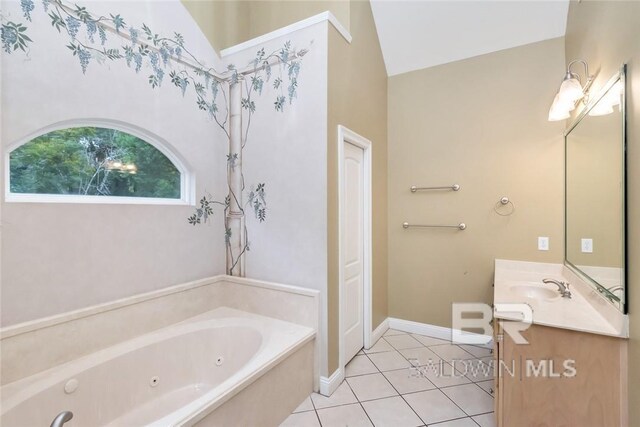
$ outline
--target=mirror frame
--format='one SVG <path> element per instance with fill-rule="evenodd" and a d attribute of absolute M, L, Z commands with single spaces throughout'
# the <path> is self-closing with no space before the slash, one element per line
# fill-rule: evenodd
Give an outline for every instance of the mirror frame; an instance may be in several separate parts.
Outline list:
<path fill-rule="evenodd" d="M 619 306 L 624 315 L 628 313 L 628 269 L 627 202 L 627 158 L 626 154 L 627 146 L 626 92 L 626 63 L 620 69 L 602 88 L 596 95 L 589 99 L 586 105 L 564 133 L 565 156 L 564 183 L 564 237 L 565 249 L 564 264 L 581 278 L 592 285 L 604 299 L 613 304 L 616 296 L 569 261 L 567 257 L 568 253 L 567 234 L 568 227 L 567 208 L 567 183 L 568 149 L 567 138 L 572 131 L 591 110 L 618 81 L 622 82 L 622 94 L 620 108 L 622 115 L 622 165 L 623 169 L 622 178 L 622 256 L 623 266 L 622 270 L 623 300 Z M 610 300 L 607 295 L 615 298 Z"/>

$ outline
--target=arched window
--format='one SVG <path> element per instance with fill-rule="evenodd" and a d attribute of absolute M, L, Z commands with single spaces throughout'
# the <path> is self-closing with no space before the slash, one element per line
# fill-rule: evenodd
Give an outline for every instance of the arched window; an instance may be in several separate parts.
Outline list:
<path fill-rule="evenodd" d="M 171 152 L 157 143 L 153 144 L 140 137 L 123 130 L 104 126 L 72 126 L 49 131 L 18 145 L 8 152 L 8 182 L 7 201 L 69 202 L 112 203 L 162 203 L 177 204 L 188 203 L 188 182 L 185 169 Z"/>

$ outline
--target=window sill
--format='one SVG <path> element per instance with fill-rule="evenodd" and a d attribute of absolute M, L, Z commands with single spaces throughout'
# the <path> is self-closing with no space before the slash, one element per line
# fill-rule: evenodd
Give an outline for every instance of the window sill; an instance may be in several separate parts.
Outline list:
<path fill-rule="evenodd" d="M 85 204 L 112 204 L 155 205 L 175 205 L 192 206 L 195 204 L 183 199 L 172 199 L 140 197 L 97 196 L 87 195 L 60 195 L 38 194 L 6 193 L 4 202 L 9 203 L 62 203 Z"/>

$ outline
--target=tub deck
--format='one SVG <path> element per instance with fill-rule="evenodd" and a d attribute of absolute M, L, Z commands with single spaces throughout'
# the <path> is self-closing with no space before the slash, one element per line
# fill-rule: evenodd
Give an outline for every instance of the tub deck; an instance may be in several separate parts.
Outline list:
<path fill-rule="evenodd" d="M 2 408 L 0 423 L 5 427 L 31 425 L 48 425 L 59 412 L 67 410 L 74 412 L 74 425 L 130 425 L 165 426 L 192 425 L 205 417 L 315 338 L 315 331 L 311 328 L 226 307 L 220 307 L 181 322 L 138 337 L 9 384 L 0 388 Z M 70 393 L 65 392 L 65 384 L 73 379 L 78 381 L 77 390 Z"/>

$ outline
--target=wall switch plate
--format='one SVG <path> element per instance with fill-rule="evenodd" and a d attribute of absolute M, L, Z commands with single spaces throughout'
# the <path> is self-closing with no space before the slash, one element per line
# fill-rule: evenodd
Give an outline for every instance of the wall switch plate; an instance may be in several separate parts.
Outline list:
<path fill-rule="evenodd" d="M 584 253 L 593 253 L 593 239 L 588 238 L 584 238 L 582 239 L 581 240 L 581 252 Z"/>
<path fill-rule="evenodd" d="M 549 237 L 538 237 L 538 250 L 543 251 L 548 251 L 549 249 Z"/>

